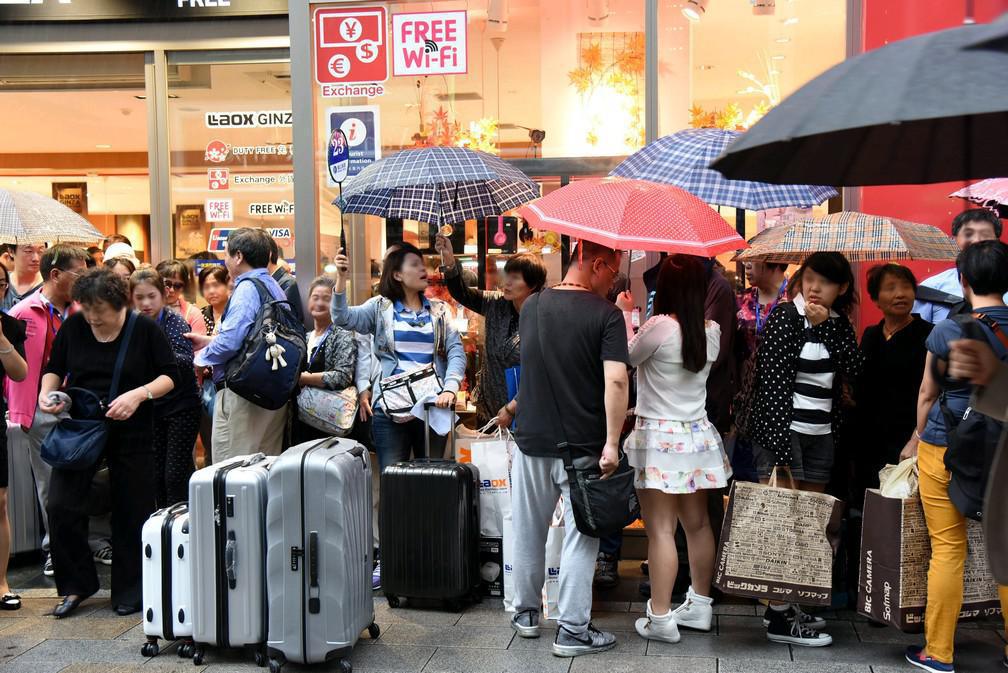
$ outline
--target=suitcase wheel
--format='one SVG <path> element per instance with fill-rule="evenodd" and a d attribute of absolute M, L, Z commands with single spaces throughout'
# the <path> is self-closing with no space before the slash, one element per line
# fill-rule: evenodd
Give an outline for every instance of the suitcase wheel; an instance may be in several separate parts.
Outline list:
<path fill-rule="evenodd" d="M 204 654 L 203 650 L 201 646 L 193 646 L 193 653 L 192 658 L 194 666 L 201 666 L 204 660 Z"/>
<path fill-rule="evenodd" d="M 347 659 L 341 659 L 338 663 L 338 669 L 339 673 L 352 673 L 352 667 L 351 662 Z"/>
<path fill-rule="evenodd" d="M 387 595 L 386 597 L 389 607 L 395 609 L 401 606 L 400 600 L 397 596 L 393 595 Z"/>
<path fill-rule="evenodd" d="M 159 647 L 156 641 L 148 641 L 142 645 L 141 650 L 141 655 L 149 658 L 157 656 L 159 652 Z"/>
<path fill-rule="evenodd" d="M 267 658 L 264 652 L 260 650 L 256 650 L 254 654 L 254 662 L 257 667 L 265 667 L 267 664 Z"/>
<path fill-rule="evenodd" d="M 283 664 L 279 660 L 275 659 L 269 659 L 269 669 L 270 673 L 280 673 Z"/>
<path fill-rule="evenodd" d="M 177 653 L 180 658 L 189 658 L 193 656 L 194 651 L 195 647 L 194 643 L 188 641 L 180 643 L 177 649 Z"/>
<path fill-rule="evenodd" d="M 379 626 L 375 623 L 371 623 L 367 628 L 369 636 L 372 640 L 379 638 L 381 632 Z"/>

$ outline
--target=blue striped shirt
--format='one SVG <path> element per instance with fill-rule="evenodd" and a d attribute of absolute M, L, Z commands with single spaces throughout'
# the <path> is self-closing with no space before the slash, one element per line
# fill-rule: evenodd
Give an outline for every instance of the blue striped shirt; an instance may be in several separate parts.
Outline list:
<path fill-rule="evenodd" d="M 420 311 L 416 312 L 406 307 L 397 299 L 393 305 L 393 323 L 395 351 L 398 362 L 393 375 L 415 370 L 433 363 L 435 337 L 429 301 L 423 297 L 423 305 Z"/>

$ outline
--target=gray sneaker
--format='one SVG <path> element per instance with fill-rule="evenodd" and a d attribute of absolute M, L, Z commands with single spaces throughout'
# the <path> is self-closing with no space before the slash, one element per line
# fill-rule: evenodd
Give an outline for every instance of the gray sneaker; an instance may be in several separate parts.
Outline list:
<path fill-rule="evenodd" d="M 51 555 L 47 555 L 43 565 L 43 575 L 47 577 L 54 577 L 54 569 Z"/>
<path fill-rule="evenodd" d="M 93 558 L 95 562 L 108 566 L 112 566 L 112 549 L 111 545 L 106 545 L 93 554 Z"/>
<path fill-rule="evenodd" d="M 539 616 L 537 612 L 533 610 L 527 610 L 516 613 L 511 619 L 511 626 L 521 638 L 538 638 L 540 634 L 539 621 Z"/>
<path fill-rule="evenodd" d="M 601 631 L 589 624 L 587 630 L 580 634 L 572 633 L 562 625 L 558 627 L 557 635 L 552 647 L 552 653 L 559 657 L 573 657 L 588 654 L 594 654 L 606 651 L 613 648 L 616 644 L 616 640 L 613 634 Z"/>

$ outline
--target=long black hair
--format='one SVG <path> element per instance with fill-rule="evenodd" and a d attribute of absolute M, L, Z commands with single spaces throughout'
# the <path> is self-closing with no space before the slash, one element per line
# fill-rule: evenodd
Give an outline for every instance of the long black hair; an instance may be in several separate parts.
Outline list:
<path fill-rule="evenodd" d="M 679 324 L 682 335 L 682 351 L 684 368 L 695 373 L 700 372 L 707 363 L 707 353 L 704 306 L 708 281 L 708 274 L 700 258 L 692 255 L 678 254 L 665 258 L 659 270 L 653 308 L 654 314 L 675 315 Z"/>
<path fill-rule="evenodd" d="M 812 254 L 806 259 L 795 276 L 798 282 L 794 284 L 796 291 L 801 292 L 801 279 L 805 270 L 810 269 L 833 283 L 840 285 L 847 284 L 846 290 L 838 295 L 831 308 L 838 313 L 849 316 L 858 301 L 854 286 L 855 281 L 851 265 L 845 256 L 838 252 L 830 252 L 820 251 Z"/>
<path fill-rule="evenodd" d="M 378 293 L 391 301 L 398 300 L 402 302 L 405 298 L 405 291 L 401 281 L 394 278 L 394 274 L 403 268 L 406 258 L 410 255 L 416 255 L 423 261 L 423 253 L 415 246 L 406 242 L 396 243 L 396 248 L 387 254 L 383 262 L 382 273 L 378 285 Z"/>

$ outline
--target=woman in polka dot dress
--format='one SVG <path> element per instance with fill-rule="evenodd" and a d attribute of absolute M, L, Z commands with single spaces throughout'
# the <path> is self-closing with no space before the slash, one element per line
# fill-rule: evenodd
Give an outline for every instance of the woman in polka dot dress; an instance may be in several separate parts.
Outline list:
<path fill-rule="evenodd" d="M 793 279 L 793 302 L 779 304 L 770 314 L 757 355 L 754 403 L 748 426 L 748 434 L 753 440 L 758 473 L 762 482 L 767 483 L 774 466 L 788 467 L 799 489 L 822 493 L 830 479 L 834 462 L 834 434 L 839 415 L 842 378 L 855 379 L 862 369 L 863 360 L 854 331 L 847 317 L 855 305 L 854 277 L 848 260 L 837 252 L 817 252 L 807 258 Z M 826 622 L 790 605 L 770 605 L 764 617 L 770 641 L 815 647 L 832 644 L 831 636 L 818 631 Z"/>
<path fill-rule="evenodd" d="M 135 309 L 158 323 L 168 339 L 173 351 L 178 369 L 178 378 L 175 388 L 167 395 L 154 402 L 155 423 L 154 442 L 155 481 L 156 487 L 155 499 L 157 508 L 188 500 L 188 481 L 194 470 L 193 451 L 199 428 L 201 405 L 194 369 L 192 343 L 183 336 L 192 328 L 185 318 L 165 307 L 165 287 L 163 279 L 157 271 L 148 268 L 135 271 L 130 278 L 130 292 Z"/>

